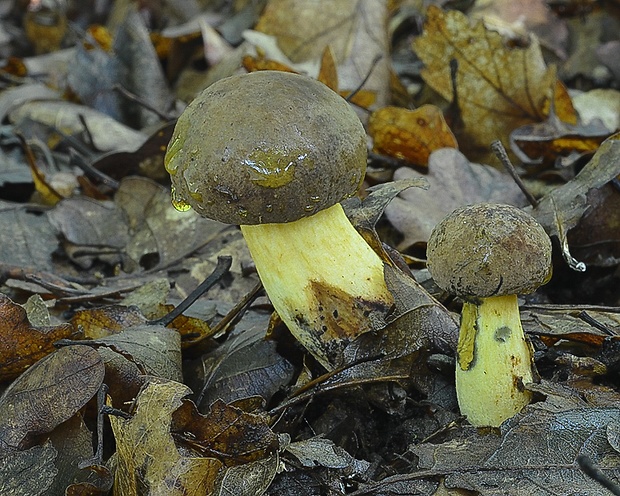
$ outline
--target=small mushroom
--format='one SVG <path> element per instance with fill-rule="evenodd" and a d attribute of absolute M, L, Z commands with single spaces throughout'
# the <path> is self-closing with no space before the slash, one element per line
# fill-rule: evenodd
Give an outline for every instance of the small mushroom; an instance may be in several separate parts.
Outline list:
<path fill-rule="evenodd" d="M 382 261 L 352 226 L 339 202 L 355 194 L 364 178 L 367 152 L 365 131 L 354 111 L 343 98 L 318 81 L 296 74 L 272 71 L 263 71 L 226 78 L 217 82 L 199 94 L 178 119 L 164 162 L 172 180 L 173 202 L 180 209 L 193 208 L 202 215 L 225 223 L 239 224 L 263 284 L 275 309 L 297 339 L 329 370 L 340 365 L 342 348 L 356 336 L 374 328 L 373 317 L 384 315 L 394 302 L 384 280 Z"/>
<path fill-rule="evenodd" d="M 497 426 L 520 411 L 531 399 L 531 393 L 524 389 L 524 384 L 533 382 L 533 365 L 531 348 L 524 335 L 520 320 L 517 295 L 532 292 L 551 278 L 551 242 L 541 225 L 532 217 L 516 207 L 498 204 L 477 204 L 459 208 L 446 217 L 434 228 L 427 245 L 428 269 L 438 286 L 464 300 L 457 351 L 456 382 L 457 398 L 461 412 L 473 426 Z"/>

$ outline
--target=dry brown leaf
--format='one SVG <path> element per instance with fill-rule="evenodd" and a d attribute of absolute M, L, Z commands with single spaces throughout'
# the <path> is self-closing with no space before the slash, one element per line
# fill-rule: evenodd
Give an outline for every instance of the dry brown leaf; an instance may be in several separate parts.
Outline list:
<path fill-rule="evenodd" d="M 2 346 L 0 346 L 0 381 L 15 378 L 26 369 L 50 353 L 55 350 L 54 342 L 64 338 L 70 338 L 75 332 L 71 324 L 62 324 L 54 326 L 34 326 L 30 324 L 25 310 L 22 306 L 15 303 L 5 295 L 0 293 L 0 334 L 2 338 Z"/>
<path fill-rule="evenodd" d="M 463 124 L 463 138 L 458 134 L 460 144 L 486 148 L 496 139 L 507 140 L 511 131 L 518 127 L 545 119 L 545 105 L 552 96 L 556 83 L 555 69 L 546 67 L 538 42 L 533 37 L 529 48 L 507 48 L 498 33 L 489 30 L 480 22 L 472 25 L 466 16 L 457 11 L 445 12 L 434 6 L 429 6 L 423 34 L 413 43 L 414 49 L 425 65 L 422 74 L 425 81 L 446 100 L 452 101 L 454 94 L 451 75 L 451 63 L 456 62 L 456 91 Z"/>
<path fill-rule="evenodd" d="M 404 250 L 418 243 L 426 243 L 434 226 L 444 217 L 457 207 L 478 202 L 508 203 L 515 205 L 522 205 L 527 201 L 517 186 L 509 176 L 490 166 L 470 162 L 459 150 L 446 148 L 433 152 L 430 157 L 428 174 L 424 175 L 410 168 L 404 167 L 397 169 L 394 174 L 394 180 L 421 177 L 425 177 L 431 185 L 427 192 L 416 189 L 404 191 L 386 207 L 385 212 L 389 221 L 405 237 L 398 246 L 399 250 Z"/>
<path fill-rule="evenodd" d="M 94 339 L 103 338 L 117 333 L 128 327 L 145 324 L 147 319 L 144 316 L 137 308 L 118 305 L 110 305 L 101 307 L 77 311 L 72 317 L 71 322 L 75 329 L 83 329 L 84 337 L 88 339 Z"/>
<path fill-rule="evenodd" d="M 304 0 L 270 0 L 256 26 L 256 30 L 276 37 L 280 49 L 294 63 L 320 59 L 326 47 L 330 46 L 339 71 L 339 82 L 341 90 L 353 91 L 364 81 L 364 89 L 375 92 L 377 104 L 383 105 L 387 102 L 389 89 L 388 44 L 385 26 L 387 11 L 384 0 L 315 0 L 311 2 Z"/>
<path fill-rule="evenodd" d="M 405 160 L 418 165 L 427 165 L 431 152 L 437 149 L 446 147 L 453 148 L 459 148 L 456 139 L 444 119 L 440 109 L 432 105 L 424 105 L 417 109 L 411 110 L 392 106 L 384 107 L 372 113 L 368 122 L 368 131 L 374 141 L 374 151 Z"/>
<path fill-rule="evenodd" d="M 110 420 L 117 446 L 114 492 L 126 496 L 135 496 L 142 494 L 177 496 L 200 496 L 211 493 L 216 477 L 223 463 L 215 459 L 181 455 L 170 432 L 172 415 L 182 404 L 182 398 L 191 393 L 190 389 L 180 383 L 172 382 L 157 383 L 152 381 L 138 396 L 135 414 L 129 419 L 111 416 Z"/>
<path fill-rule="evenodd" d="M 103 382 L 105 371 L 103 362 L 96 350 L 87 346 L 76 345 L 61 348 L 36 364 L 14 381 L 6 390 L 0 399 L 0 417 L 2 424 L 0 431 L 0 458 L 8 453 L 25 449 L 36 443 L 38 436 L 52 431 L 58 426 L 72 417 L 97 393 Z"/>
<path fill-rule="evenodd" d="M 338 75 L 336 63 L 333 52 L 329 46 L 326 46 L 323 52 L 319 72 L 317 79 L 334 91 L 338 92 Z"/>
<path fill-rule="evenodd" d="M 264 55 L 259 54 L 256 56 L 247 55 L 243 57 L 242 62 L 243 67 L 249 72 L 254 72 L 262 70 L 274 70 L 284 72 L 296 73 L 296 71 L 287 65 L 282 63 L 265 57 Z"/>

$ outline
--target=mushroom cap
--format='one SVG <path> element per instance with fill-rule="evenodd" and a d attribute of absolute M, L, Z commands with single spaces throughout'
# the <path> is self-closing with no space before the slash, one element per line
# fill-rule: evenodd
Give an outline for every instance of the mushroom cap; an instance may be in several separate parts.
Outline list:
<path fill-rule="evenodd" d="M 291 222 L 329 207 L 356 193 L 364 177 L 367 155 L 365 130 L 355 112 L 343 98 L 320 82 L 301 75 L 275 71 L 260 71 L 219 80 L 196 97 L 179 118 L 166 153 L 165 163 L 172 180 L 173 202 L 180 207 L 191 206 L 201 215 L 229 224 L 254 224 Z"/>
<path fill-rule="evenodd" d="M 427 266 L 433 278 L 439 287 L 464 299 L 505 295 L 530 293 L 550 279 L 552 269 L 551 258 L 552 248 L 550 239 L 540 224 L 531 216 L 518 208 L 508 205 L 483 203 L 458 208 L 442 220 L 433 230 L 427 244 Z"/>

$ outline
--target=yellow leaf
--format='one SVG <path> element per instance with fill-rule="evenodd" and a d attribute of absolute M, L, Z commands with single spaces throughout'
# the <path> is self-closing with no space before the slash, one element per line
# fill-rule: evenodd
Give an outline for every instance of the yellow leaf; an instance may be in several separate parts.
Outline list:
<path fill-rule="evenodd" d="M 183 494 L 194 496 L 209 494 L 212 490 L 217 476 L 222 466 L 221 462 L 213 458 L 181 455 L 170 432 L 173 412 L 181 406 L 183 398 L 192 392 L 184 385 L 171 381 L 162 383 L 151 382 L 141 392 L 136 401 L 136 411 L 130 419 L 111 416 L 110 420 L 117 448 L 114 493 L 129 496 L 136 496 L 140 494 L 179 496 Z"/>
<path fill-rule="evenodd" d="M 480 22 L 472 25 L 465 15 L 457 11 L 445 12 L 434 6 L 429 6 L 423 34 L 414 42 L 414 49 L 425 65 L 422 75 L 427 84 L 449 101 L 453 100 L 455 92 L 458 100 L 465 140 L 459 138 L 460 143 L 486 148 L 495 140 L 507 141 L 511 131 L 519 126 L 545 120 L 545 104 L 552 95 L 556 82 L 556 68 L 546 68 L 538 42 L 533 37 L 528 48 L 510 48 L 504 45 L 501 35 L 488 29 Z M 452 84 L 451 68 L 456 63 L 456 93 Z"/>
<path fill-rule="evenodd" d="M 443 147 L 458 148 L 455 138 L 445 121 L 439 108 L 431 105 L 425 105 L 415 110 L 409 110 L 402 108 L 390 106 L 379 109 L 371 114 L 368 123 L 368 130 L 374 141 L 374 150 L 394 157 L 404 159 L 412 163 L 420 165 L 427 165 L 430 152 Z"/>

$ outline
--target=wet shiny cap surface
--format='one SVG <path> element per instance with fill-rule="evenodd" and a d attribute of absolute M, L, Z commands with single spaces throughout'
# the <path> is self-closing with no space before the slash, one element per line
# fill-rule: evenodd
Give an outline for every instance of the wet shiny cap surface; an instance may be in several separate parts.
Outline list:
<path fill-rule="evenodd" d="M 439 223 L 432 232 L 427 245 L 427 266 L 434 280 L 443 289 L 464 299 L 514 294 L 526 294 L 534 291 L 549 280 L 552 268 L 551 261 L 552 248 L 550 239 L 540 224 L 530 215 L 515 207 L 508 205 L 483 203 L 458 208 Z"/>
<path fill-rule="evenodd" d="M 196 97 L 179 118 L 165 156 L 165 166 L 171 177 L 173 190 L 173 203 L 180 209 L 192 207 L 203 216 L 231 224 L 254 224 L 290 222 L 327 208 L 354 194 L 363 180 L 366 164 L 366 133 L 356 114 L 345 100 L 320 82 L 300 75 L 274 71 L 260 71 L 223 79 L 213 84 Z"/>

